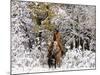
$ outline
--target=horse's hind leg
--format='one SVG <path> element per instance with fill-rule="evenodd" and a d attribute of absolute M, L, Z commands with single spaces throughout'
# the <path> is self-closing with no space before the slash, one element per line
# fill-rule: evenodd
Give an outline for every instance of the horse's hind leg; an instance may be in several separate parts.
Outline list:
<path fill-rule="evenodd" d="M 56 64 L 59 68 L 60 67 L 61 61 L 59 55 L 56 59 Z"/>
<path fill-rule="evenodd" d="M 49 64 L 49 68 L 53 67 L 51 66 L 53 65 Z"/>
<path fill-rule="evenodd" d="M 55 61 L 54 66 L 56 69 L 57 65 L 57 59 L 55 57 Z"/>
<path fill-rule="evenodd" d="M 54 64 L 54 65 L 56 69 L 56 60 Z"/>
<path fill-rule="evenodd" d="M 51 63 L 49 58 L 48 61 L 48 67 L 51 68 Z"/>

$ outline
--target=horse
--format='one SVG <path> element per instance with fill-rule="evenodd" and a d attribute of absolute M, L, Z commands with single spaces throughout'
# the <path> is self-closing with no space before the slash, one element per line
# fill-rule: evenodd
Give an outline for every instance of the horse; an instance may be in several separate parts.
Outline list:
<path fill-rule="evenodd" d="M 48 53 L 47 58 L 48 56 L 48 64 L 49 68 L 53 67 L 53 65 L 56 69 L 56 65 L 55 56 L 54 52 L 55 54 L 53 47 L 53 42 L 49 44 Z"/>
<path fill-rule="evenodd" d="M 60 67 L 61 59 L 61 55 L 62 57 L 60 47 L 59 46 L 57 42 L 58 41 L 54 41 L 54 43 L 53 41 L 49 47 L 48 52 L 48 62 L 49 68 L 53 67 L 54 65 L 55 69 L 57 65 L 58 66 Z"/>
<path fill-rule="evenodd" d="M 48 53 L 48 61 L 49 69 L 52 65 L 52 68 L 54 65 L 56 69 L 56 66 L 59 66 L 60 67 L 61 62 L 61 58 L 63 55 L 63 50 L 61 42 L 60 34 L 59 31 L 56 31 L 54 34 L 53 38 L 53 42 L 51 42 L 50 46 L 49 44 Z"/>

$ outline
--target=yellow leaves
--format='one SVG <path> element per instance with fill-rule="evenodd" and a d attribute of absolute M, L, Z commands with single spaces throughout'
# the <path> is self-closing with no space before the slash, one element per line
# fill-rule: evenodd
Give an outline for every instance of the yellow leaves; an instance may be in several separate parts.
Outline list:
<path fill-rule="evenodd" d="M 36 33 L 38 33 L 40 28 L 38 27 L 40 26 L 36 25 L 34 26 L 32 31 Z"/>
<path fill-rule="evenodd" d="M 42 20 L 42 25 L 44 25 L 45 29 L 50 30 L 50 31 L 54 30 L 55 26 L 54 25 L 50 23 L 50 20 L 48 16 L 43 22 Z"/>
<path fill-rule="evenodd" d="M 50 9 L 48 12 L 48 16 L 51 18 L 57 15 L 52 11 Z"/>
<path fill-rule="evenodd" d="M 29 7 L 31 11 L 33 16 L 32 17 L 33 20 L 36 20 L 37 24 L 37 26 L 36 24 L 34 28 L 33 28 L 35 32 L 38 32 L 41 26 L 42 28 L 42 26 L 46 29 L 52 31 L 55 27 L 55 25 L 52 25 L 50 21 L 54 16 L 55 16 L 57 15 L 53 12 L 51 6 L 53 5 L 51 5 L 47 3 L 48 4 L 40 3 L 37 5 L 29 5 Z M 46 18 L 47 19 L 42 20 L 41 23 L 39 23 L 40 24 L 42 25 L 38 25 L 38 21 L 37 19 L 39 15 L 40 16 L 42 14 L 43 14 L 46 13 L 48 14 Z"/>
<path fill-rule="evenodd" d="M 40 10 L 44 11 L 48 11 L 47 5 L 43 4 L 42 3 L 39 7 Z"/>
<path fill-rule="evenodd" d="M 45 28 L 49 30 L 49 31 L 53 31 L 55 27 L 54 25 L 50 24 L 46 25 L 45 24 Z"/>

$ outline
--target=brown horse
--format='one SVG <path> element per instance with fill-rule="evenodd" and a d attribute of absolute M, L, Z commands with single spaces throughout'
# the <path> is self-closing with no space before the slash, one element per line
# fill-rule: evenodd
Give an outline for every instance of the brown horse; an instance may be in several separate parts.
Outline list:
<path fill-rule="evenodd" d="M 62 56 L 60 48 L 57 42 L 58 41 L 54 41 L 54 50 L 55 54 L 54 52 L 55 56 L 55 62 L 57 66 L 60 66 L 61 60 L 61 56 Z"/>
<path fill-rule="evenodd" d="M 56 68 L 56 64 L 58 66 L 60 66 L 61 60 L 61 58 L 63 54 L 63 50 L 61 42 L 61 38 L 59 37 L 61 37 L 59 32 L 57 30 L 55 33 L 54 31 L 53 41 L 49 46 L 48 51 L 48 55 L 49 61 L 48 59 L 49 68 L 51 65 L 55 65 Z M 52 59 L 55 59 L 55 63 L 51 63 L 53 62 Z M 53 57 L 52 58 L 52 56 L 53 56 Z"/>
<path fill-rule="evenodd" d="M 53 40 L 57 42 L 58 46 L 59 47 L 61 51 L 61 55 L 63 56 L 63 51 L 64 53 L 62 44 L 61 39 L 61 35 L 59 31 L 57 30 L 55 30 L 53 38 Z"/>

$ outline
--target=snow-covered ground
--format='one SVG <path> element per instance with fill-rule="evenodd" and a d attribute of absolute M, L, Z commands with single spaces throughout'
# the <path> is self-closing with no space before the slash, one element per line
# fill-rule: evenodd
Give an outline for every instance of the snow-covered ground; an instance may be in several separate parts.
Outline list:
<path fill-rule="evenodd" d="M 60 69 L 58 66 L 55 70 L 55 68 L 49 68 L 47 64 L 43 65 L 45 66 L 39 64 L 39 60 L 33 61 L 33 59 L 31 58 L 24 58 L 26 57 L 20 58 L 18 61 L 17 59 L 18 63 L 14 64 L 12 70 L 14 71 L 12 71 L 14 74 L 19 73 L 27 73 L 42 72 L 47 72 L 56 71 L 60 71 L 65 70 L 63 71 L 67 70 L 65 71 L 70 70 L 75 70 L 90 69 L 95 69 L 95 64 L 96 66 L 95 59 L 95 53 L 91 51 L 89 51 L 87 50 L 82 52 L 80 49 L 80 51 L 78 50 L 67 50 L 69 51 L 65 53 L 67 54 L 63 57 Z M 35 65 L 35 66 L 32 65 L 36 64 Z M 25 65 L 28 64 L 27 66 Z"/>

